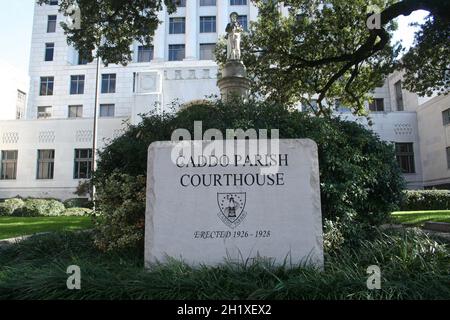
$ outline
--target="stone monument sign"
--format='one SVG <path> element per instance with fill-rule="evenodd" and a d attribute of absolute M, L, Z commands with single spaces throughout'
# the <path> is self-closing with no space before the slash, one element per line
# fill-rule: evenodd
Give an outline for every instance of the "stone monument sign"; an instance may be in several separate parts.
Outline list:
<path fill-rule="evenodd" d="M 279 140 L 277 151 L 233 153 L 208 150 L 208 143 L 204 141 L 183 141 L 183 145 L 202 152 L 189 156 L 174 151 L 181 142 L 155 142 L 148 149 L 148 174 L 145 249 L 146 265 L 159 261 L 163 262 L 169 257 L 182 260 L 193 265 L 203 264 L 216 265 L 228 260 L 241 261 L 258 258 L 270 259 L 276 264 L 294 265 L 304 261 L 321 267 L 323 263 L 322 225 L 317 145 L 311 139 L 299 140 Z M 214 141 L 218 144 L 231 144 L 234 150 L 239 149 L 238 140 L 228 141 Z"/>

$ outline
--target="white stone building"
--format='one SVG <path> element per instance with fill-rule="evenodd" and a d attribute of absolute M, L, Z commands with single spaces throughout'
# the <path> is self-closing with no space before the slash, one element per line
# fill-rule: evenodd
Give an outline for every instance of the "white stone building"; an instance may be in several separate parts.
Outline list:
<path fill-rule="evenodd" d="M 22 120 L 0 119 L 0 199 L 17 196 L 50 197 L 65 199 L 74 197 L 73 193 L 80 182 L 90 174 L 90 161 L 92 150 L 96 63 L 85 64 L 74 49 L 67 45 L 65 36 L 59 24 L 65 17 L 58 12 L 57 0 L 53 5 L 35 6 L 29 75 L 30 79 L 29 97 L 25 115 Z M 157 30 L 152 47 L 144 47 L 137 43 L 133 45 L 134 54 L 132 63 L 125 67 L 114 65 L 101 68 L 101 82 L 98 147 L 103 148 L 105 141 L 121 134 L 125 121 L 135 123 L 140 120 L 139 114 L 146 113 L 156 108 L 160 111 L 176 99 L 183 103 L 220 93 L 216 85 L 218 68 L 213 59 L 213 48 L 219 37 L 223 34 L 231 12 L 237 12 L 243 25 L 257 18 L 257 10 L 248 0 L 187 0 L 185 6 L 179 7 L 176 13 L 169 16 L 165 11 L 158 14 L 163 22 Z M 375 102 L 371 107 L 374 129 L 384 140 L 397 143 L 398 156 L 410 188 L 423 188 L 422 157 L 427 157 L 421 149 L 417 112 L 418 96 L 401 89 L 401 74 L 394 74 L 386 80 L 386 84 L 374 92 Z M 352 119 L 359 122 L 364 119 Z"/>

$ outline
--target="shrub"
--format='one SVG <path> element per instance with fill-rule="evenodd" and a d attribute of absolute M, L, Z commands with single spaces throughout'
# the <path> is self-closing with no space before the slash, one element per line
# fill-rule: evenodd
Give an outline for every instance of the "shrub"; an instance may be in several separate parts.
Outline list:
<path fill-rule="evenodd" d="M 93 204 L 89 199 L 85 198 L 74 198 L 66 200 L 63 203 L 66 208 L 85 208 L 92 209 L 93 205 Z"/>
<path fill-rule="evenodd" d="M 93 212 L 91 209 L 87 208 L 73 207 L 75 208 L 68 208 L 60 215 L 65 216 L 88 216 L 92 214 Z"/>
<path fill-rule="evenodd" d="M 0 216 L 9 216 L 13 215 L 16 210 L 20 210 L 25 204 L 25 203 L 22 199 L 18 198 L 13 198 L 11 199 L 6 199 L 4 202 L 0 203 Z"/>
<path fill-rule="evenodd" d="M 62 214 L 66 210 L 64 206 L 61 202 L 56 200 L 38 199 L 25 199 L 25 205 L 21 208 L 15 211 L 14 214 L 16 216 L 26 217 L 49 216 L 57 216 Z"/>
<path fill-rule="evenodd" d="M 446 190 L 409 190 L 405 192 L 405 196 L 401 206 L 401 210 L 406 211 L 433 210 L 450 210 L 450 191 Z"/>
<path fill-rule="evenodd" d="M 103 250 L 110 251 L 117 249 L 130 248 L 138 246 L 143 247 L 143 242 L 145 219 L 145 201 L 146 195 L 145 191 L 146 179 L 143 175 L 135 177 L 129 175 L 113 172 L 105 181 L 97 183 L 97 199 L 99 206 L 99 210 L 102 214 L 94 219 L 94 221 L 97 232 L 95 240 L 96 245 Z"/>
<path fill-rule="evenodd" d="M 323 118 L 315 117 L 274 104 L 251 102 L 245 103 L 237 102 L 223 103 L 219 101 L 208 105 L 202 104 L 190 106 L 174 114 L 154 115 L 145 116 L 140 124 L 130 126 L 123 136 L 116 139 L 100 153 L 98 170 L 93 183 L 102 189 L 111 184 L 110 191 L 114 196 L 109 196 L 99 199 L 104 225 L 100 229 L 100 233 L 109 233 L 104 239 L 120 239 L 128 237 L 127 230 L 132 230 L 132 238 L 144 232 L 136 232 L 136 219 L 128 219 L 124 217 L 120 220 L 123 226 L 129 221 L 131 229 L 115 227 L 116 220 L 110 215 L 120 207 L 120 215 L 144 216 L 144 195 L 139 206 L 119 193 L 125 187 L 110 178 L 112 171 L 125 176 L 132 189 L 136 188 L 134 177 L 145 177 L 147 166 L 147 149 L 152 142 L 170 140 L 173 129 L 184 128 L 189 130 L 193 137 L 194 121 L 203 121 L 203 131 L 215 127 L 223 132 L 227 129 L 279 129 L 280 138 L 310 138 L 318 143 L 323 217 L 333 222 L 339 218 L 339 224 L 346 239 L 364 236 L 366 231 L 372 230 L 367 226 L 383 224 L 389 217 L 391 212 L 397 210 L 405 183 L 396 161 L 393 147 L 379 139 L 379 137 L 355 122 L 344 121 L 338 118 Z M 145 195 L 145 184 L 141 183 L 139 192 Z M 114 232 L 118 232 L 116 236 L 110 236 Z"/>

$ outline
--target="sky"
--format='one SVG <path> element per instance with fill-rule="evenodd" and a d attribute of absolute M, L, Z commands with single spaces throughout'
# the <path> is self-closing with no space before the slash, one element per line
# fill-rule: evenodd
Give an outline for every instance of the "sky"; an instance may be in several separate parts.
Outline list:
<path fill-rule="evenodd" d="M 7 65 L 23 73 L 28 74 L 28 69 L 33 19 L 34 0 L 0 0 L 0 36 L 0 42 L 3 50 L 0 50 L 0 73 L 7 72 L 1 66 Z M 404 47 L 408 48 L 413 44 L 414 36 L 414 30 L 407 25 L 412 22 L 421 22 L 426 15 L 426 11 L 417 11 L 407 17 L 403 16 L 399 18 L 399 29 L 394 37 L 393 41 L 402 40 Z"/>
<path fill-rule="evenodd" d="M 3 65 L 7 64 L 27 74 L 28 72 L 29 57 L 31 44 L 31 37 L 33 20 L 34 0 L 0 0 L 0 42 L 2 49 L 0 52 L 0 64 Z M 4 73 L 1 69 L 0 72 Z"/>

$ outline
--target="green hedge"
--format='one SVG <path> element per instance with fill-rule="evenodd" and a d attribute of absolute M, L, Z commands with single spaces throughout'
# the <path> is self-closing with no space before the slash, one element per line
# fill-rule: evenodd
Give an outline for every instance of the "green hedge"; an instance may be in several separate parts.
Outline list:
<path fill-rule="evenodd" d="M 14 212 L 14 216 L 26 217 L 49 216 L 57 216 L 62 214 L 66 209 L 62 203 L 56 200 L 34 199 L 27 199 L 24 206 Z"/>
<path fill-rule="evenodd" d="M 23 200 L 19 198 L 15 198 L 11 199 L 7 199 L 3 202 L 0 203 L 0 216 L 12 216 L 16 210 L 21 209 L 25 204 L 24 200 Z"/>
<path fill-rule="evenodd" d="M 67 205 L 58 200 L 52 199 L 26 199 L 15 198 L 11 199 L 7 199 L 0 203 L 0 216 L 32 217 L 45 216 L 81 216 L 88 215 L 93 211 L 88 208 L 75 206 L 76 204 L 89 203 L 81 201 L 78 202 L 71 199 L 73 201 L 67 201 Z"/>
<path fill-rule="evenodd" d="M 450 191 L 446 190 L 409 190 L 405 191 L 405 195 L 404 200 L 401 206 L 401 210 L 404 211 L 432 210 L 450 210 Z"/>
<path fill-rule="evenodd" d="M 66 200 L 63 202 L 64 206 L 68 209 L 71 208 L 83 208 L 92 209 L 93 207 L 93 202 L 86 198 L 73 198 L 71 199 Z"/>

